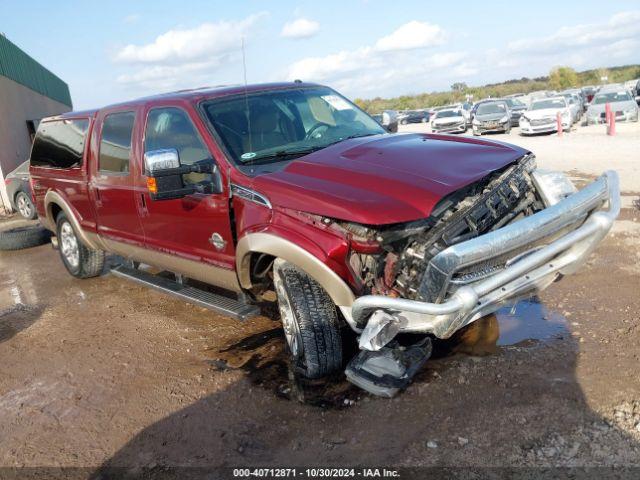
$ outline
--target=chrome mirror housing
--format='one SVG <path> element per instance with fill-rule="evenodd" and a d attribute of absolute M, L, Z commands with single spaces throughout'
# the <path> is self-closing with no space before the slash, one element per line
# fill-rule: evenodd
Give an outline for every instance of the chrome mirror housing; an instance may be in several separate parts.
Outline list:
<path fill-rule="evenodd" d="M 145 169 L 148 174 L 153 174 L 163 170 L 170 170 L 179 168 L 181 166 L 177 149 L 160 149 L 147 152 L 144 155 Z"/>

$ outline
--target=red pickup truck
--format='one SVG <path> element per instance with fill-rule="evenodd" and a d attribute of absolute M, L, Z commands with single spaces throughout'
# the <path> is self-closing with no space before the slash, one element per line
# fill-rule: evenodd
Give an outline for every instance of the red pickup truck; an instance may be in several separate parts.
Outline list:
<path fill-rule="evenodd" d="M 607 172 L 579 192 L 562 173 L 537 170 L 534 156 L 522 148 L 488 140 L 432 134 L 389 134 L 367 114 L 330 87 L 298 82 L 191 90 L 145 98 L 92 111 L 73 112 L 41 121 L 31 153 L 31 182 L 37 210 L 43 224 L 55 234 L 54 242 L 69 273 L 83 279 L 102 273 L 106 251 L 125 258 L 111 272 L 240 319 L 259 313 L 256 302 L 274 291 L 294 366 L 300 374 L 316 379 L 346 367 L 347 379 L 377 395 L 391 396 L 408 384 L 414 372 L 429 358 L 432 338 L 448 338 L 456 331 L 505 304 L 532 295 L 579 266 L 609 230 L 619 211 L 619 193 L 616 172 Z M 344 327 L 357 332 L 360 352 L 351 359 L 343 358 Z M 174 278 L 154 274 L 153 268 L 173 272 Z"/>

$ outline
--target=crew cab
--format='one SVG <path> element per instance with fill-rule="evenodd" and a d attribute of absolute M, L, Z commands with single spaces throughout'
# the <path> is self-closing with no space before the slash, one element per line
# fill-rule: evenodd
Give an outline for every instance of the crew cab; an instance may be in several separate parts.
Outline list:
<path fill-rule="evenodd" d="M 315 379 L 345 369 L 348 380 L 377 395 L 390 396 L 406 386 L 417 369 L 430 357 L 432 338 L 449 338 L 454 332 L 510 302 L 535 294 L 564 275 L 574 272 L 607 233 L 620 210 L 617 173 L 607 172 L 579 192 L 564 174 L 536 169 L 534 154 L 520 147 L 480 139 L 436 134 L 390 134 L 345 97 L 325 86 L 295 82 L 182 91 L 44 119 L 40 124 L 32 149 L 30 172 L 36 207 L 43 224 L 54 233 L 62 262 L 71 275 L 84 279 L 102 274 L 107 251 L 124 259 L 111 272 L 240 319 L 258 314 L 257 300 L 277 298 L 285 335 L 297 373 Z M 352 358 L 343 358 L 342 340 L 349 328 L 355 333 L 361 351 Z M 157 270 L 174 273 L 172 278 L 158 274 Z"/>

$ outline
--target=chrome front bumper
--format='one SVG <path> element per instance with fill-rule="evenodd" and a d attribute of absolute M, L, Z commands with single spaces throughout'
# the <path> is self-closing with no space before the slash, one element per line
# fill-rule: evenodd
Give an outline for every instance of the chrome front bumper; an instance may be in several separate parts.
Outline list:
<path fill-rule="evenodd" d="M 527 297 L 544 289 L 561 275 L 574 273 L 583 263 L 610 229 L 620 210 L 619 182 L 617 172 L 607 171 L 593 183 L 552 206 L 497 230 L 449 247 L 434 257 L 430 263 L 431 274 L 440 280 L 450 280 L 457 270 L 514 252 L 513 256 L 501 271 L 472 283 L 461 286 L 442 303 L 432 303 L 382 296 L 364 296 L 357 299 L 352 306 L 351 312 L 354 322 L 363 328 L 360 338 L 360 349 L 378 350 L 400 332 L 430 333 L 439 338 L 447 338 L 461 328 L 478 319 L 499 309 L 503 304 Z M 536 247 L 522 253 L 522 248 L 536 242 Z"/>

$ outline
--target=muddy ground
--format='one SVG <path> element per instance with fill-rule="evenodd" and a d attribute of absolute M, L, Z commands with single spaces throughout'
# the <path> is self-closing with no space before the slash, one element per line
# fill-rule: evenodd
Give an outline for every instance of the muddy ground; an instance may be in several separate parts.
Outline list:
<path fill-rule="evenodd" d="M 536 301 L 524 302 L 478 323 L 451 342 L 437 344 L 436 353 L 407 390 L 392 400 L 375 398 L 347 384 L 341 374 L 328 383 L 299 383 L 290 375 L 284 352 L 284 340 L 271 308 L 264 309 L 267 315 L 243 323 L 217 315 L 107 274 L 92 280 L 70 278 L 50 245 L 0 255 L 0 466 L 87 466 L 80 476 L 90 476 L 102 466 L 124 466 L 133 474 L 161 472 L 168 466 L 363 465 L 483 467 L 640 465 L 640 211 L 625 207 L 613 231 L 582 271 L 553 286 Z"/>

